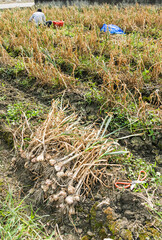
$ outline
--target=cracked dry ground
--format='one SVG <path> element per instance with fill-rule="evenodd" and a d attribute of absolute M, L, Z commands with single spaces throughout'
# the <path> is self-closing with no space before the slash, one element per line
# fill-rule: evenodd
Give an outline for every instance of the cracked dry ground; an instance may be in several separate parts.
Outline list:
<path fill-rule="evenodd" d="M 43 205 L 35 206 L 40 208 L 39 214 L 43 215 L 47 214 L 51 215 L 44 220 L 44 223 L 48 229 L 49 233 L 53 230 L 53 226 L 57 223 L 63 240 L 75 240 L 79 239 L 86 240 L 101 240 L 105 239 L 128 240 L 160 239 L 160 222 L 152 211 L 146 205 L 150 204 L 148 197 L 136 192 L 131 192 L 129 189 L 125 190 L 109 189 L 96 184 L 87 198 L 82 200 L 76 207 L 76 214 L 72 217 L 67 215 L 63 216 L 55 209 Z M 36 96 L 36 94 L 19 90 L 14 83 L 12 84 L 6 80 L 0 78 L 0 113 L 1 117 L 0 130 L 1 135 L 0 146 L 0 181 L 1 183 L 0 194 L 3 194 L 6 182 L 19 192 L 23 192 L 24 195 L 31 191 L 33 185 L 31 173 L 28 172 L 24 167 L 23 160 L 16 164 L 16 159 L 20 157 L 15 154 L 13 148 L 11 148 L 12 142 L 12 137 L 3 123 L 4 123 L 7 106 L 18 102 L 27 102 L 32 104 L 34 101 L 37 105 L 41 105 L 44 109 L 48 109 L 47 102 L 43 98 Z M 150 154 L 151 161 L 155 161 L 155 157 L 153 153 L 153 146 L 150 150 L 151 143 L 143 142 L 143 149 L 145 144 L 147 155 L 147 162 Z M 75 109 L 76 100 L 82 98 L 71 92 L 71 97 L 68 96 Z M 156 197 L 160 202 L 161 189 L 157 189 Z M 131 149 L 131 142 L 138 149 L 136 141 L 138 139 L 133 139 L 129 143 Z M 156 171 L 161 171 L 161 167 L 157 167 Z M 28 198 L 28 202 L 32 202 L 32 198 Z M 86 108 L 83 102 L 83 106 Z M 49 106 L 50 98 L 48 104 Z"/>

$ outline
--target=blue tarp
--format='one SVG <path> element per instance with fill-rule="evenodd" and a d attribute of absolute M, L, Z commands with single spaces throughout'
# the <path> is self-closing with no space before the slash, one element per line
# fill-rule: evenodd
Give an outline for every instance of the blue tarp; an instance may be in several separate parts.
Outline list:
<path fill-rule="evenodd" d="M 102 29 L 101 27 L 100 31 L 108 32 L 106 31 L 108 30 L 110 34 L 125 34 L 122 29 L 117 26 L 112 24 L 108 25 L 107 24 L 103 24 Z"/>

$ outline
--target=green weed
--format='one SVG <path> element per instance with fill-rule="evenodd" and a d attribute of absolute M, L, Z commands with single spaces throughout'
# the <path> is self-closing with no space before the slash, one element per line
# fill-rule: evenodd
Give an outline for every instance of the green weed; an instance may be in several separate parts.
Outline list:
<path fill-rule="evenodd" d="M 36 118 L 34 117 L 39 117 L 42 112 L 42 109 L 35 106 L 35 108 L 32 108 L 30 104 L 21 102 L 20 102 L 13 104 L 9 104 L 7 108 L 7 116 L 6 114 L 7 122 L 10 124 L 18 124 L 20 122 L 22 114 L 25 113 L 27 119 Z"/>
<path fill-rule="evenodd" d="M 20 73 L 25 70 L 24 62 L 22 60 L 18 60 L 14 67 L 14 70 L 13 71 L 16 75 L 17 77 L 18 73 Z"/>
<path fill-rule="evenodd" d="M 149 70 L 145 69 L 142 73 L 144 81 L 144 82 L 148 83 L 149 82 L 151 78 Z"/>
<path fill-rule="evenodd" d="M 24 199 L 19 202 L 16 200 L 10 187 L 4 199 L 3 200 L 1 196 L 0 198 L 0 235 L 2 240 L 20 240 L 18 239 L 25 240 L 31 240 L 52 239 L 54 240 L 53 235 L 55 234 L 53 231 L 53 234 L 49 236 L 46 231 L 45 227 L 41 221 L 42 217 L 38 217 L 34 212 L 31 206 L 25 204 L 25 203 Z"/>
<path fill-rule="evenodd" d="M 87 102 L 89 103 L 94 102 L 98 102 L 99 104 L 103 104 L 105 99 L 102 93 L 98 88 L 95 83 L 91 83 L 91 82 L 87 85 L 89 85 L 88 90 L 85 94 L 84 96 Z"/>

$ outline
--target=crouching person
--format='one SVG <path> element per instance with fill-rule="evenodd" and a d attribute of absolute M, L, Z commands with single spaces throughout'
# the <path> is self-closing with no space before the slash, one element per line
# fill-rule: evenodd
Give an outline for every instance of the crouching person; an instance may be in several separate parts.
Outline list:
<path fill-rule="evenodd" d="M 48 22 L 47 20 L 45 24 L 48 28 L 49 27 L 51 26 L 53 22 L 50 20 Z"/>
<path fill-rule="evenodd" d="M 34 14 L 30 17 L 29 22 L 33 21 L 33 19 L 36 25 L 37 26 L 41 25 L 42 23 L 42 25 L 46 24 L 46 18 L 44 14 L 41 9 L 38 9 L 37 12 L 33 13 Z"/>

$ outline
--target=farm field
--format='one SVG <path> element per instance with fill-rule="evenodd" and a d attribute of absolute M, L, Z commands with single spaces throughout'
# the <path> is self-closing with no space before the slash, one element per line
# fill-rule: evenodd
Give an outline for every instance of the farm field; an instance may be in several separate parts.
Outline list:
<path fill-rule="evenodd" d="M 100 5 L 58 7 L 43 5 L 41 7 L 46 16 L 47 20 L 64 20 L 64 26 L 60 28 L 41 26 L 37 27 L 28 21 L 30 17 L 37 8 L 1 10 L 0 15 L 0 130 L 1 135 L 0 150 L 0 162 L 1 166 L 0 185 L 0 222 L 2 226 L 0 232 L 1 239 L 70 239 L 93 240 L 114 239 L 127 240 L 160 239 L 161 231 L 161 160 L 162 156 L 161 107 L 162 86 L 161 59 L 162 48 L 161 41 L 162 33 L 161 8 L 157 6 L 143 6 L 139 5 L 125 6 L 113 6 L 104 4 Z M 104 23 L 118 25 L 125 33 L 113 35 L 99 31 Z M 8 225 L 13 216 L 18 225 Z M 139 180 L 132 190 L 132 180 Z M 123 181 L 124 185 L 114 184 Z"/>

